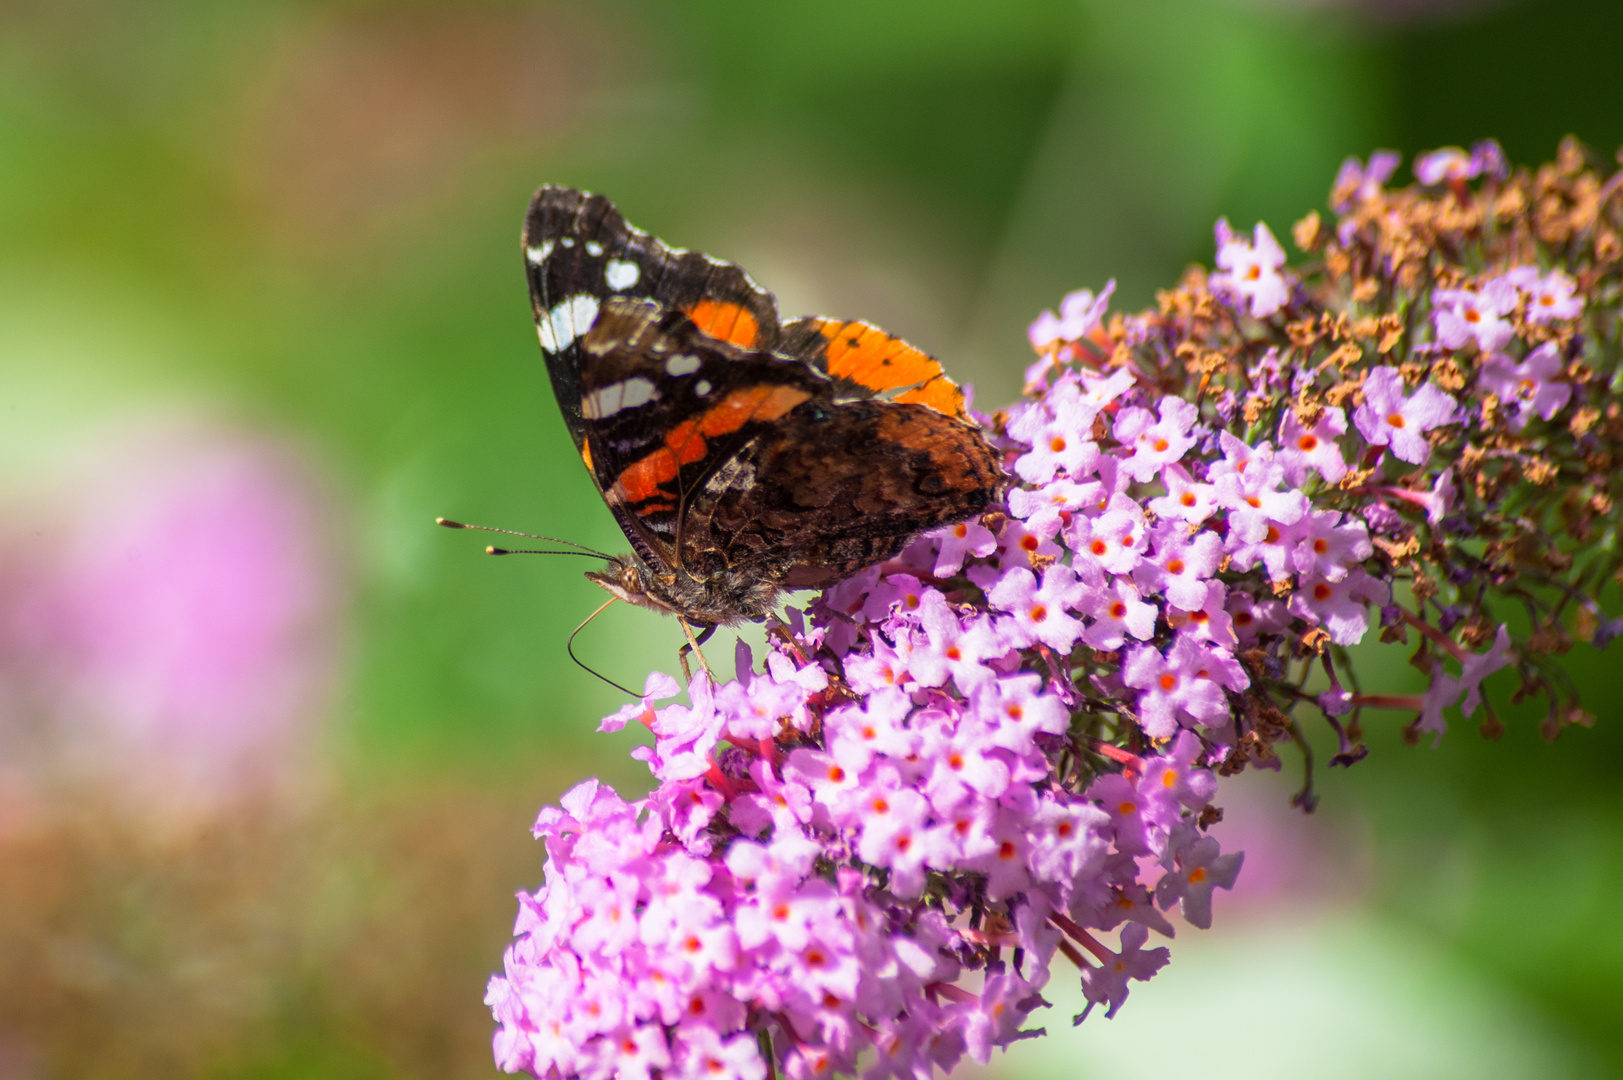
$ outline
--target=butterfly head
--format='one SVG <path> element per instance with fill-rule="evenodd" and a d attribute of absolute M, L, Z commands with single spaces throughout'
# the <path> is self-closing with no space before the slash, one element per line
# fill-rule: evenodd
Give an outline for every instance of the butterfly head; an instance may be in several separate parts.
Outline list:
<path fill-rule="evenodd" d="M 682 568 L 655 570 L 633 553 L 609 559 L 603 570 L 586 572 L 586 577 L 622 601 L 663 613 L 679 616 L 694 624 L 709 625 L 729 625 L 762 619 L 774 610 L 782 585 L 778 575 L 768 577 L 731 573 L 724 570 L 706 577 L 697 576 Z"/>
<path fill-rule="evenodd" d="M 608 559 L 602 571 L 586 571 L 587 578 L 624 602 L 668 613 L 676 613 L 677 609 L 658 599 L 669 591 L 669 584 L 659 581 L 653 571 L 633 553 Z"/>

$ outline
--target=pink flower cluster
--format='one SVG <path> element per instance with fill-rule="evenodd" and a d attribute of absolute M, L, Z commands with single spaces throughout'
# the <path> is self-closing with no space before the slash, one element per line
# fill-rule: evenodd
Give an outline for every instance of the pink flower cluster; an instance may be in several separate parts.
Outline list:
<path fill-rule="evenodd" d="M 1223 853 L 1198 827 L 1217 784 L 1192 733 L 1144 757 L 1074 732 L 1075 689 L 1032 663 L 1062 624 L 1077 588 L 1067 567 L 1052 562 L 1037 585 L 1029 530 L 1010 519 L 998 539 L 979 524 L 963 524 L 917 544 L 898 561 L 841 584 L 812 606 L 812 627 L 796 613 L 760 673 L 741 646 L 738 679 L 714 688 L 702 674 L 689 687 L 691 705 L 654 706 L 678 689 L 665 675 L 650 676 L 646 697 L 603 722 L 609 731 L 639 719 L 656 737 L 640 754 L 660 784 L 647 798 L 630 804 L 591 780 L 542 813 L 534 830 L 547 843 L 546 885 L 522 897 L 516 939 L 486 997 L 500 1025 L 494 1045 L 501 1068 L 544 1076 L 767 1076 L 768 1060 L 794 1078 L 844 1074 L 924 1077 L 1022 1037 L 1058 953 L 1080 969 L 1086 997 L 1114 1013 L 1134 980 L 1148 978 L 1167 961 L 1165 948 L 1144 949 L 1148 930 L 1173 935 L 1163 911 L 1179 904 L 1186 922 L 1210 925 L 1212 889 L 1232 886 L 1242 857 Z M 933 583 L 958 576 L 966 570 L 1003 601 L 969 605 Z"/>

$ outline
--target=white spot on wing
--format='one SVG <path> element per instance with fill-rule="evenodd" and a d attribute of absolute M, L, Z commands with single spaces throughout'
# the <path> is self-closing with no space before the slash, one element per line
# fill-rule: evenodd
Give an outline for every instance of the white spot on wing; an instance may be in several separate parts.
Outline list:
<path fill-rule="evenodd" d="M 586 333 L 597 318 L 599 306 L 596 298 L 586 294 L 579 294 L 563 301 L 554 307 L 538 325 L 542 346 L 549 352 L 558 352 Z"/>
<path fill-rule="evenodd" d="M 712 389 L 712 384 L 707 380 L 701 379 L 695 384 L 694 389 L 696 396 L 703 397 L 708 395 Z"/>
<path fill-rule="evenodd" d="M 605 281 L 611 290 L 622 290 L 627 289 L 635 285 L 640 276 L 640 269 L 634 262 L 611 259 L 606 263 L 604 275 Z"/>
<path fill-rule="evenodd" d="M 564 236 L 559 241 L 560 245 L 565 248 L 572 248 L 575 242 L 574 238 L 569 236 Z"/>
<path fill-rule="evenodd" d="M 667 374 L 673 377 L 679 377 L 688 375 L 699 369 L 702 361 L 696 355 L 679 353 L 669 358 L 665 365 Z"/>
<path fill-rule="evenodd" d="M 534 265 L 541 265 L 550 254 L 554 245 L 554 241 L 548 240 L 537 246 L 530 246 L 526 248 L 526 256 L 529 262 Z"/>
<path fill-rule="evenodd" d="M 603 247 L 598 241 L 588 241 L 585 245 L 585 249 L 589 255 L 595 257 L 603 255 Z"/>
<path fill-rule="evenodd" d="M 638 376 L 604 386 L 585 395 L 580 406 L 583 418 L 596 420 L 611 416 L 624 409 L 638 407 L 658 397 L 656 388 L 650 380 Z"/>
<path fill-rule="evenodd" d="M 622 408 L 628 408 L 637 407 L 655 399 L 658 395 L 653 382 L 639 377 L 626 380 L 622 385 L 625 387 L 622 399 Z"/>

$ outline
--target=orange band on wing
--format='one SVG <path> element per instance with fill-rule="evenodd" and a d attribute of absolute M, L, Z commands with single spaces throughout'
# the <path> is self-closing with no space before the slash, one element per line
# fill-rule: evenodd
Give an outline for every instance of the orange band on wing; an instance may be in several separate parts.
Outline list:
<path fill-rule="evenodd" d="M 941 376 L 896 396 L 893 400 L 900 403 L 912 403 L 919 404 L 945 415 L 962 418 L 964 414 L 964 397 L 962 389 L 948 378 Z"/>
<path fill-rule="evenodd" d="M 707 450 L 706 443 L 700 433 L 702 418 L 686 421 L 672 429 L 666 434 L 665 441 L 669 451 L 674 454 L 679 465 L 686 464 L 703 459 Z"/>
<path fill-rule="evenodd" d="M 826 354 L 828 374 L 847 379 L 878 393 L 903 387 L 915 387 L 895 400 L 919 403 L 950 416 L 963 416 L 962 394 L 957 386 L 944 376 L 940 363 L 927 354 L 871 325 L 860 321 L 842 323 L 824 321 L 817 327 L 827 340 Z"/>
<path fill-rule="evenodd" d="M 708 451 L 705 439 L 734 432 L 751 420 L 770 422 L 778 419 L 812 395 L 800 388 L 782 385 L 768 385 L 735 391 L 698 417 L 684 422 L 666 434 L 666 446 L 648 454 L 621 472 L 617 484 L 626 501 L 633 506 L 652 498 L 674 498 L 660 486 L 675 478 L 683 465 L 702 460 Z M 663 507 L 647 507 L 641 512 L 646 513 Z"/>
<path fill-rule="evenodd" d="M 622 471 L 618 483 L 628 502 L 634 505 L 652 497 L 672 498 L 672 494 L 659 486 L 677 477 L 681 466 L 703 459 L 707 451 L 706 440 L 697 432 L 702 419 L 688 421 L 671 430 L 666 437 L 666 447 L 653 451 Z M 645 513 L 659 508 L 645 508 Z"/>
<path fill-rule="evenodd" d="M 670 499 L 675 497 L 659 485 L 676 478 L 679 468 L 675 454 L 667 448 L 661 448 L 632 464 L 622 471 L 615 482 L 628 503 L 634 505 L 655 497 Z"/>
<path fill-rule="evenodd" d="M 759 325 L 754 315 L 741 305 L 707 299 L 703 299 L 684 311 L 699 329 L 711 337 L 745 347 L 753 347 L 759 335 Z"/>
<path fill-rule="evenodd" d="M 792 386 L 776 385 L 734 391 L 698 419 L 699 432 L 712 437 L 733 432 L 752 420 L 768 422 L 778 419 L 812 396 L 808 392 Z"/>

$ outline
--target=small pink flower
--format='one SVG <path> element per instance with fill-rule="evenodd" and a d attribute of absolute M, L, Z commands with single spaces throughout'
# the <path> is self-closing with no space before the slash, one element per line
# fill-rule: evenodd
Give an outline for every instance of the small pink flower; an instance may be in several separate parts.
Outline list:
<path fill-rule="evenodd" d="M 1306 576 L 1318 576 L 1332 582 L 1342 580 L 1352 568 L 1370 557 L 1373 551 L 1367 528 L 1362 521 L 1341 522 L 1342 514 L 1338 511 L 1314 511 L 1305 517 L 1294 531 L 1290 565 L 1296 573 Z"/>
<path fill-rule="evenodd" d="M 1253 640 L 1260 634 L 1279 633 L 1289 624 L 1289 618 L 1284 605 L 1278 600 L 1270 599 L 1259 601 L 1246 592 L 1237 589 L 1230 591 L 1225 600 L 1226 608 L 1230 613 L 1237 637 L 1243 643 Z"/>
<path fill-rule="evenodd" d="M 1156 887 L 1156 900 L 1164 910 L 1174 902 L 1181 902 L 1180 910 L 1185 920 L 1192 925 L 1204 929 L 1211 926 L 1211 898 L 1214 888 L 1231 889 L 1237 877 L 1244 857 L 1242 851 L 1221 855 L 1219 842 L 1211 836 L 1202 836 L 1189 842 L 1177 851 L 1175 869 L 1164 876 Z"/>
<path fill-rule="evenodd" d="M 1014 488 L 1008 495 L 1009 508 L 1012 516 L 1026 521 L 1029 528 L 1038 533 L 1051 536 L 1070 524 L 1073 515 L 1089 508 L 1097 508 L 1102 499 L 1107 498 L 1103 484 L 1095 479 L 1079 482 L 1061 478 L 1056 479 L 1037 488 Z M 983 557 L 991 552 L 979 552 Z"/>
<path fill-rule="evenodd" d="M 1215 261 L 1222 272 L 1211 275 L 1210 284 L 1214 291 L 1242 302 L 1249 302 L 1252 317 L 1267 318 L 1284 306 L 1289 296 L 1289 286 L 1280 272 L 1286 261 L 1285 253 L 1265 224 L 1260 222 L 1255 226 L 1253 242 L 1234 236 L 1225 220 L 1220 220 L 1217 227 L 1218 250 Z"/>
<path fill-rule="evenodd" d="M 1240 667 L 1225 650 L 1211 648 L 1181 634 L 1164 656 L 1152 646 L 1137 646 L 1130 651 L 1122 668 L 1122 678 L 1126 685 L 1142 690 L 1139 702 L 1141 727 L 1154 738 L 1168 738 L 1179 730 L 1181 716 L 1187 716 L 1209 725 L 1219 724 L 1227 718 L 1229 707 L 1223 687 L 1239 691 L 1250 683 Z"/>
<path fill-rule="evenodd" d="M 922 891 L 927 864 L 941 862 L 944 851 L 941 830 L 931 824 L 929 803 L 919 791 L 899 785 L 900 777 L 893 773 L 893 783 L 871 782 L 866 785 L 866 796 L 859 821 L 860 838 L 857 850 L 858 856 L 871 865 L 886 867 L 891 873 L 891 887 L 899 897 L 915 898 Z"/>
<path fill-rule="evenodd" d="M 1473 653 L 1463 662 L 1460 683 L 1465 693 L 1462 709 L 1463 714 L 1469 719 L 1481 703 L 1480 683 L 1489 675 L 1511 664 L 1515 657 L 1506 627 L 1502 624 L 1497 630 L 1494 643 L 1486 652 L 1479 654 Z"/>
<path fill-rule="evenodd" d="M 1382 489 L 1387 495 L 1422 507 L 1426 512 L 1428 523 L 1434 526 L 1438 525 L 1455 504 L 1458 492 L 1454 479 L 1454 471 L 1452 465 L 1438 474 L 1430 490 L 1425 492 L 1399 488 L 1388 488 Z"/>
<path fill-rule="evenodd" d="M 1081 633 L 1082 623 L 1066 611 L 1081 606 L 1084 591 L 1070 567 L 1058 562 L 1045 570 L 1040 586 L 1030 570 L 1018 569 L 1010 571 L 987 595 L 992 606 L 1010 613 L 1007 633 L 1021 648 L 1039 641 L 1062 653 L 1068 653 Z"/>
<path fill-rule="evenodd" d="M 1033 392 L 1041 387 L 1048 373 L 1062 357 L 1062 347 L 1086 337 L 1100 327 L 1108 302 L 1115 288 L 1115 281 L 1111 279 L 1097 295 L 1086 289 L 1071 292 L 1062 300 L 1058 317 L 1045 309 L 1028 328 L 1028 338 L 1034 350 L 1043 355 L 1041 359 L 1029 368 L 1025 377 L 1027 392 Z"/>
<path fill-rule="evenodd" d="M 1146 981 L 1168 962 L 1169 953 L 1165 946 L 1147 950 L 1142 948 L 1147 938 L 1148 930 L 1140 923 L 1131 923 L 1121 931 L 1121 951 L 1096 967 L 1091 967 L 1083 972 L 1083 992 L 1090 1002 L 1107 1004 L 1106 1018 L 1113 1017 L 1128 996 L 1128 980 Z"/>
<path fill-rule="evenodd" d="M 1153 531 L 1155 554 L 1141 561 L 1133 573 L 1134 580 L 1148 593 L 1164 592 L 1171 603 L 1187 611 L 1198 609 L 1205 604 L 1207 579 L 1216 572 L 1223 558 L 1223 543 L 1213 532 L 1202 531 L 1190 536 L 1182 522 L 1159 524 Z"/>
<path fill-rule="evenodd" d="M 1360 568 L 1354 568 L 1342 579 L 1334 582 L 1318 577 L 1303 579 L 1288 605 L 1292 613 L 1313 623 L 1322 625 L 1337 645 L 1351 645 L 1360 640 L 1368 628 L 1368 604 L 1384 605 L 1390 601 L 1390 588 L 1383 582 L 1372 577 Z"/>
<path fill-rule="evenodd" d="M 1093 421 L 1099 409 L 1084 399 L 1075 378 L 1068 378 L 1057 384 L 1042 403 L 1032 403 L 1016 413 L 1008 424 L 1010 437 L 1032 448 L 1015 461 L 1015 472 L 1029 483 L 1046 483 L 1060 471 L 1073 478 L 1080 478 L 1090 471 L 1100 452 L 1092 437 Z"/>
<path fill-rule="evenodd" d="M 1195 763 L 1204 751 L 1199 738 L 1193 732 L 1185 731 L 1178 734 L 1164 755 L 1148 759 L 1138 789 L 1148 800 L 1148 818 L 1159 827 L 1171 830 L 1182 819 L 1181 811 L 1185 809 L 1198 812 L 1209 804 L 1217 789 L 1217 776 L 1209 770 L 1196 767 Z"/>
<path fill-rule="evenodd" d="M 968 694 L 995 675 L 987 661 L 1006 655 L 1015 645 L 995 630 L 992 616 L 983 612 L 967 620 L 951 610 L 939 593 L 933 593 L 921 609 L 920 622 L 926 633 L 933 655 L 939 658 L 941 673 L 950 678 L 963 693 Z M 910 666 L 923 686 L 939 685 L 934 666 L 923 662 L 923 658 L 916 655 Z"/>
<path fill-rule="evenodd" d="M 1096 649 L 1115 650 L 1123 645 L 1128 635 L 1142 641 L 1152 638 L 1158 613 L 1155 605 L 1143 602 L 1137 589 L 1126 579 L 1114 578 L 1103 588 L 1092 590 L 1078 609 L 1094 620 L 1082 634 L 1082 641 Z"/>
<path fill-rule="evenodd" d="M 1438 289 L 1433 292 L 1433 316 L 1439 343 L 1450 349 L 1461 349 L 1473 340 L 1484 353 L 1502 349 L 1514 335 L 1514 326 L 1508 317 L 1516 308 L 1518 293 L 1517 287 L 1503 276 L 1485 282 L 1480 292 L 1455 289 Z"/>
<path fill-rule="evenodd" d="M 1459 147 L 1446 147 L 1420 155 L 1416 160 L 1413 167 L 1414 176 L 1423 184 L 1434 185 L 1450 180 L 1469 180 L 1478 175 L 1480 168 L 1466 151 Z"/>
<path fill-rule="evenodd" d="M 1074 519 L 1068 538 L 1074 557 L 1073 565 L 1084 582 L 1096 586 L 1102 584 L 1105 574 L 1130 574 L 1139 563 L 1148 544 L 1148 527 L 1143 510 L 1136 500 L 1123 492 L 1110 497 L 1106 511 L 1096 517 L 1080 516 Z"/>
<path fill-rule="evenodd" d="M 1028 334 L 1033 348 L 1041 351 L 1056 342 L 1075 342 L 1099 327 L 1115 284 L 1113 279 L 1096 295 L 1089 289 L 1075 290 L 1063 297 L 1058 318 L 1050 311 L 1043 311 L 1030 327 Z"/>
<path fill-rule="evenodd" d="M 1218 509 L 1215 490 L 1211 484 L 1194 481 L 1187 469 L 1180 464 L 1169 464 L 1162 469 L 1162 480 L 1168 494 L 1149 500 L 1148 505 L 1151 511 L 1161 518 L 1175 518 L 1193 524 L 1201 524 Z"/>
<path fill-rule="evenodd" d="M 1345 159 L 1332 185 L 1332 206 L 1338 211 L 1346 211 L 1360 203 L 1371 200 L 1380 194 L 1384 185 L 1394 173 L 1401 160 L 1400 154 L 1390 151 L 1377 151 L 1371 155 L 1367 169 L 1355 156 Z"/>
<path fill-rule="evenodd" d="M 1151 804 L 1151 798 L 1139 790 L 1138 786 L 1119 774 L 1110 773 L 1096 779 L 1087 790 L 1087 797 L 1099 805 L 1108 816 L 1117 850 L 1130 855 L 1150 854 L 1152 850 L 1149 838 L 1150 824 L 1145 813 Z"/>
<path fill-rule="evenodd" d="M 1270 527 L 1294 525 L 1306 512 L 1310 502 L 1301 490 L 1277 490 L 1284 479 L 1285 467 L 1276 460 L 1271 444 L 1264 442 L 1254 449 L 1225 431 L 1220 434 L 1220 445 L 1224 448 L 1225 460 L 1213 464 L 1211 471 L 1219 505 L 1228 511 L 1229 534 L 1228 545 L 1232 549 L 1240 544 L 1260 542 L 1268 535 Z"/>
<path fill-rule="evenodd" d="M 741 1033 L 725 1038 L 713 1028 L 696 1025 L 685 1030 L 676 1057 L 676 1072 L 665 1074 L 675 1080 L 694 1080 L 725 1077 L 729 1080 L 765 1080 L 767 1069 L 755 1037 L 748 1033 Z"/>
<path fill-rule="evenodd" d="M 985 590 L 993 587 L 1009 569 L 1020 567 L 1030 568 L 1032 557 L 1058 558 L 1063 550 L 1053 541 L 1058 525 L 1057 520 L 1029 523 L 1042 528 L 1028 527 L 1028 523 L 1011 518 L 1003 526 L 998 535 L 997 549 L 990 555 L 991 565 L 979 562 L 970 565 L 964 573 L 977 585 Z"/>
<path fill-rule="evenodd" d="M 1517 286 L 1528 298 L 1527 318 L 1530 323 L 1539 324 L 1554 320 L 1575 319 L 1584 311 L 1584 298 L 1576 293 L 1576 282 L 1560 269 L 1553 269 L 1541 276 L 1534 266 L 1521 266 L 1506 272 L 1503 277 Z"/>
<path fill-rule="evenodd" d="M 992 554 L 997 548 L 997 538 L 987 529 L 976 521 L 966 521 L 944 527 L 932 535 L 938 542 L 938 552 L 932 571 L 935 577 L 948 578 L 958 573 L 968 557 L 983 558 Z"/>
<path fill-rule="evenodd" d="M 1454 422 L 1457 410 L 1455 399 L 1429 383 L 1425 383 L 1411 396 L 1404 396 L 1402 379 L 1396 367 L 1379 367 L 1370 372 L 1364 384 L 1364 403 L 1355 410 L 1354 424 L 1371 446 L 1389 446 L 1396 457 L 1412 464 L 1422 464 L 1429 458 L 1431 448 L 1424 435 L 1430 429 Z"/>
<path fill-rule="evenodd" d="M 1168 396 L 1161 399 L 1158 406 L 1159 417 L 1144 409 L 1132 407 L 1120 411 L 1113 429 L 1114 438 L 1132 453 L 1118 466 L 1135 480 L 1145 482 L 1151 479 L 1165 466 L 1178 461 L 1197 441 L 1190 433 L 1191 426 L 1198 422 L 1198 411 L 1193 405 L 1178 398 Z"/>
<path fill-rule="evenodd" d="M 1433 746 L 1437 745 L 1446 731 L 1447 723 L 1442 713 L 1458 700 L 1462 692 L 1461 684 L 1451 676 L 1438 672 L 1434 676 L 1431 684 L 1421 698 L 1420 714 L 1415 723 L 1415 731 L 1434 735 Z"/>
<path fill-rule="evenodd" d="M 1345 413 L 1340 407 L 1325 407 L 1311 430 L 1301 425 L 1292 409 L 1285 410 L 1279 433 L 1280 447 L 1276 458 L 1284 468 L 1286 482 L 1297 487 L 1305 481 L 1309 467 L 1314 468 L 1329 484 L 1339 483 L 1346 473 L 1347 467 L 1336 439 L 1348 431 Z"/>
<path fill-rule="evenodd" d="M 1534 414 L 1545 420 L 1551 420 L 1571 399 L 1572 389 L 1570 384 L 1558 378 L 1563 369 L 1559 348 L 1555 342 L 1547 342 L 1531 353 L 1519 364 L 1501 354 L 1490 356 L 1480 367 L 1479 381 L 1505 404 L 1512 428 L 1520 431 Z"/>
<path fill-rule="evenodd" d="M 1231 617 L 1225 606 L 1227 587 L 1219 581 L 1205 581 L 1203 585 L 1203 594 L 1192 604 L 1186 605 L 1178 601 L 1171 601 L 1171 606 L 1167 613 L 1167 622 L 1181 634 L 1230 649 L 1237 641 Z"/>
<path fill-rule="evenodd" d="M 973 704 L 984 716 L 996 722 L 989 737 L 993 743 L 1017 754 L 1026 754 L 1032 751 L 1034 737 L 1039 734 L 1060 735 L 1068 728 L 1069 716 L 1065 706 L 1055 695 L 1042 693 L 1042 680 L 1033 673 L 1007 676 L 983 684 Z"/>

